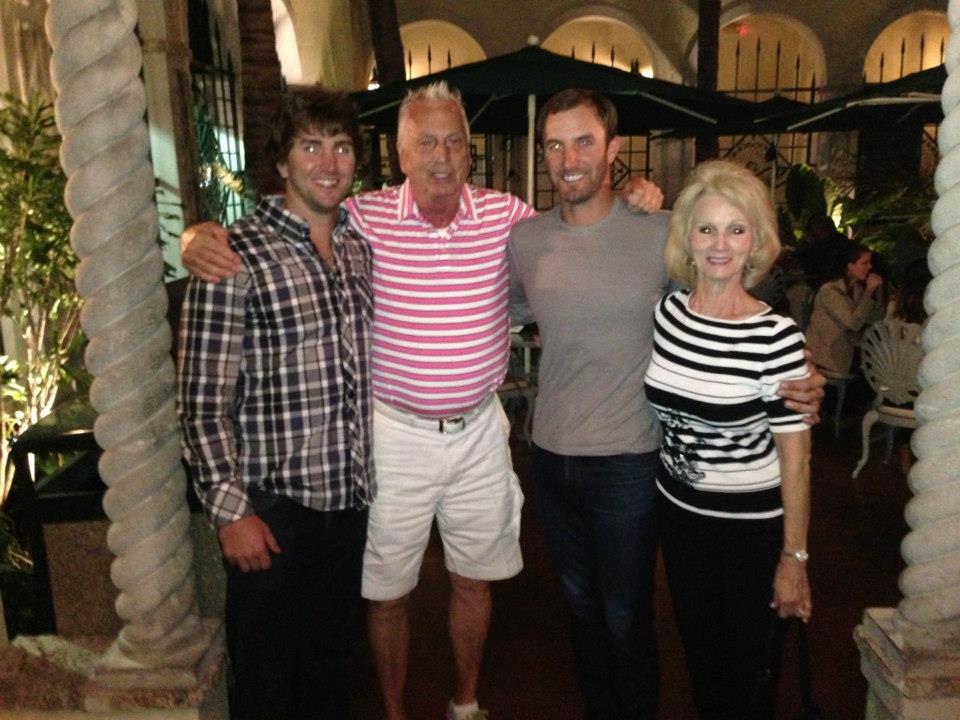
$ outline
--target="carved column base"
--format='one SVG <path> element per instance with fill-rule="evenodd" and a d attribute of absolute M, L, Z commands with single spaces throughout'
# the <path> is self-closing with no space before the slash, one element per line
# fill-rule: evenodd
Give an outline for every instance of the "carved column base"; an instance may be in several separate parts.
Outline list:
<path fill-rule="evenodd" d="M 122 669 L 103 662 L 104 658 L 98 664 L 93 675 L 83 688 L 83 704 L 86 712 L 104 712 L 146 707 L 158 707 L 171 708 L 182 705 L 195 706 L 203 695 L 221 678 L 225 655 L 225 641 L 223 624 L 219 619 L 205 618 L 200 620 L 201 650 L 195 660 L 178 667 L 158 667 L 146 669 Z"/>
<path fill-rule="evenodd" d="M 132 670 L 103 669 L 100 664 L 111 638 L 78 637 L 67 640 L 57 636 L 20 636 L 5 649 L 0 649 L 0 716 L 6 720 L 86 720 L 92 717 L 107 719 L 140 720 L 227 720 L 228 714 L 224 670 L 226 656 L 223 627 L 220 619 L 202 618 L 200 625 L 206 644 L 203 654 L 191 667 Z"/>
<path fill-rule="evenodd" d="M 894 620 L 895 608 L 872 608 L 865 611 L 862 624 L 855 629 L 854 637 L 861 654 L 861 670 L 868 681 L 867 720 L 943 720 L 947 718 L 960 718 L 960 650 L 957 646 L 918 649 L 907 645 Z"/>

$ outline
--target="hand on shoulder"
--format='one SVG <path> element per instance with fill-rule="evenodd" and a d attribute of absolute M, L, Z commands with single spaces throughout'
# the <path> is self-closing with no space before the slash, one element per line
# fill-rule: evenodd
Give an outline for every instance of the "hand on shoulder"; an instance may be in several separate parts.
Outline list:
<path fill-rule="evenodd" d="M 180 245 L 181 259 L 186 270 L 193 276 L 209 282 L 218 282 L 223 279 L 235 275 L 240 269 L 240 258 L 229 246 L 229 232 L 217 222 L 207 221 L 187 227 L 180 236 Z"/>
<path fill-rule="evenodd" d="M 633 212 L 654 213 L 662 208 L 664 197 L 662 191 L 655 183 L 639 176 L 634 176 L 629 179 L 622 191 L 622 198 Z"/>

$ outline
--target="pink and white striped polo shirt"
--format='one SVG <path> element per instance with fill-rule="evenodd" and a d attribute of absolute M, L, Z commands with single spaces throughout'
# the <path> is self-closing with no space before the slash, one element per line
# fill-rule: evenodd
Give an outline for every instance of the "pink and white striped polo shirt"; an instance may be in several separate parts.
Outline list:
<path fill-rule="evenodd" d="M 513 224 L 534 214 L 531 208 L 513 195 L 465 184 L 458 213 L 448 228 L 434 228 L 420 215 L 407 180 L 400 186 L 349 198 L 346 205 L 356 228 L 368 241 L 373 251 L 374 329 L 372 355 L 374 397 L 400 409 L 432 417 L 454 416 L 475 407 L 499 387 L 505 375 L 509 345 L 508 324 L 509 281 L 506 260 L 506 244 Z"/>

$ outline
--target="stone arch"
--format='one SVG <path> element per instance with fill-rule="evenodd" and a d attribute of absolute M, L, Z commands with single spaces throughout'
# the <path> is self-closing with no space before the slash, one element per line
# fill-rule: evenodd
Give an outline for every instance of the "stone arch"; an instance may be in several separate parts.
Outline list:
<path fill-rule="evenodd" d="M 884 82 L 941 64 L 944 58 L 944 49 L 950 29 L 945 12 L 922 10 L 905 15 L 892 22 L 881 31 L 866 54 L 863 71 L 866 82 Z"/>
<path fill-rule="evenodd" d="M 718 79 L 718 90 L 730 91 L 737 87 L 742 90 L 744 84 L 738 80 L 736 53 L 737 41 L 740 40 L 741 52 L 739 79 L 749 76 L 751 89 L 755 86 L 769 90 L 759 95 L 758 100 L 774 94 L 773 89 L 811 87 L 814 77 L 819 88 L 826 84 L 828 71 L 825 51 L 819 37 L 805 24 L 787 15 L 771 12 L 754 12 L 746 5 L 721 13 Z M 689 41 L 687 56 L 692 70 L 696 68 L 697 43 L 695 34 Z M 760 37 L 760 72 L 757 76 L 757 49 L 756 40 Z M 778 67 L 775 56 L 778 41 L 781 48 L 781 59 Z M 796 70 L 798 57 L 800 69 Z M 749 52 L 745 52 L 745 46 L 749 46 Z"/>
<path fill-rule="evenodd" d="M 369 30 L 366 20 L 367 13 L 365 4 L 346 0 L 328 0 L 324 2 L 309 0 L 270 0 L 276 49 L 284 79 L 290 85 L 309 85 L 317 82 L 333 89 L 352 91 L 366 86 L 368 75 L 363 75 L 370 46 Z"/>
<path fill-rule="evenodd" d="M 638 64 L 640 73 L 648 77 L 653 77 L 653 54 L 642 38 L 627 25 L 617 20 L 596 16 L 585 16 L 566 23 L 554 30 L 542 43 L 543 48 L 559 54 L 570 55 L 582 60 L 589 60 L 629 71 L 634 63 Z"/>
<path fill-rule="evenodd" d="M 594 40 L 596 40 L 596 62 L 610 64 L 611 47 L 614 51 L 613 66 L 629 71 L 632 60 L 639 60 L 641 74 L 676 81 L 680 79 L 680 74 L 648 32 L 630 14 L 615 6 L 602 4 L 587 4 L 575 10 L 560 14 L 553 28 L 542 42 L 544 49 L 568 56 L 574 47 L 577 59 L 590 60 Z"/>
<path fill-rule="evenodd" d="M 424 19 L 404 24 L 399 28 L 404 51 L 404 64 L 408 79 L 419 77 L 433 72 L 486 59 L 486 52 L 477 40 L 461 27 L 451 22 L 434 19 Z M 372 70 L 373 58 L 371 53 L 368 70 Z"/>
<path fill-rule="evenodd" d="M 280 62 L 282 75 L 288 84 L 299 84 L 303 82 L 303 72 L 295 28 L 294 13 L 287 0 L 272 0 L 273 21 L 276 40 L 277 53 Z"/>

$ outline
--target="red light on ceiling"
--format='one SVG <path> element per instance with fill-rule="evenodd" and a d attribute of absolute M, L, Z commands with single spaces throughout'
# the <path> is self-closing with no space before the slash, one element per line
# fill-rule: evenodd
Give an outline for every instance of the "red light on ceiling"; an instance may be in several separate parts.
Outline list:
<path fill-rule="evenodd" d="M 737 28 L 737 32 L 740 37 L 744 37 L 748 36 L 750 31 L 749 26 L 745 23 L 740 23 Z"/>

